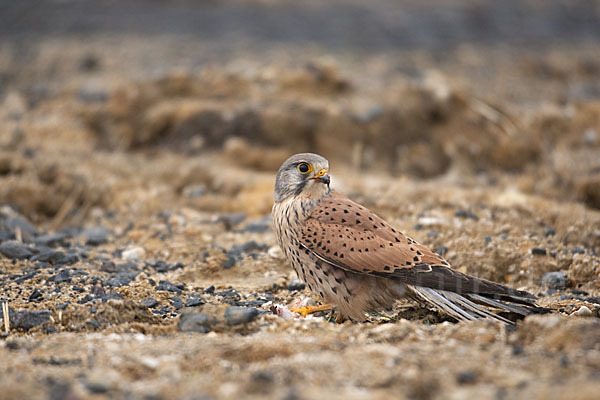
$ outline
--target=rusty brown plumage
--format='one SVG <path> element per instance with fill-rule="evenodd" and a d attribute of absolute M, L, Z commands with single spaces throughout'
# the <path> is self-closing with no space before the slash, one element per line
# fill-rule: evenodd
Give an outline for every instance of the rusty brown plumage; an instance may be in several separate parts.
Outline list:
<path fill-rule="evenodd" d="M 494 311 L 498 310 L 520 315 L 525 315 L 536 310 L 533 296 L 526 292 L 515 290 L 499 284 L 464 274 L 452 269 L 443 258 L 391 226 L 371 211 L 329 188 L 328 163 L 322 156 L 306 153 L 293 156 L 284 163 L 278 172 L 273 211 L 275 230 L 281 248 L 297 273 L 322 300 L 335 306 L 340 317 L 362 320 L 365 312 L 390 307 L 396 299 L 406 295 L 435 306 L 459 320 L 490 318 L 506 322 L 510 321 Z"/>

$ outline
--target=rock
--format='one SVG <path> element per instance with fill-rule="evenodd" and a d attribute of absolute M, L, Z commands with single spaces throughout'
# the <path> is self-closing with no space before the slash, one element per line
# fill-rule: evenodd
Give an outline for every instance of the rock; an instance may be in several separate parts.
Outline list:
<path fill-rule="evenodd" d="M 203 298 L 199 296 L 189 296 L 187 300 L 185 306 L 188 307 L 195 307 L 204 304 L 205 302 Z"/>
<path fill-rule="evenodd" d="M 135 279 L 137 275 L 135 272 L 121 271 L 105 281 L 103 281 L 104 286 L 117 287 L 128 286 L 131 281 Z"/>
<path fill-rule="evenodd" d="M 242 231 L 250 233 L 264 233 L 270 230 L 272 225 L 271 217 L 269 216 L 257 221 L 251 221 L 246 224 Z"/>
<path fill-rule="evenodd" d="M 237 325 L 252 322 L 259 314 L 259 310 L 252 308 L 248 308 L 233 306 L 226 309 L 224 314 L 225 320 L 228 325 Z"/>
<path fill-rule="evenodd" d="M 234 256 L 228 254 L 226 260 L 222 263 L 222 267 L 225 269 L 228 269 L 236 265 L 236 260 Z"/>
<path fill-rule="evenodd" d="M 207 188 L 203 185 L 191 185 L 183 188 L 182 192 L 184 196 L 191 198 L 198 198 L 204 196 L 207 192 Z"/>
<path fill-rule="evenodd" d="M 109 292 L 103 295 L 97 295 L 97 298 L 102 300 L 102 302 L 106 302 L 110 300 L 122 300 L 125 298 L 120 293 L 114 292 Z"/>
<path fill-rule="evenodd" d="M 51 264 L 58 264 L 64 261 L 66 257 L 65 253 L 61 251 L 56 251 L 48 248 L 43 250 L 38 254 L 32 257 L 31 257 L 30 261 L 34 262 L 36 261 L 47 262 Z"/>
<path fill-rule="evenodd" d="M 7 218 L 4 222 L 5 227 L 15 236 L 17 229 L 19 229 L 23 238 L 27 239 L 36 236 L 37 232 L 35 228 L 25 219 L 21 217 L 16 216 Z"/>
<path fill-rule="evenodd" d="M 476 382 L 478 377 L 478 376 L 477 372 L 473 371 L 463 371 L 459 373 L 458 374 L 456 378 L 457 383 L 462 385 L 465 384 L 472 384 Z"/>
<path fill-rule="evenodd" d="M 212 328 L 217 322 L 213 316 L 206 314 L 199 314 L 183 313 L 180 319 L 178 324 L 178 328 L 183 332 L 192 332 L 205 333 L 209 332 Z"/>
<path fill-rule="evenodd" d="M 72 236 L 67 232 L 59 232 L 52 234 L 47 234 L 39 236 L 34 239 L 34 243 L 39 246 L 54 246 L 59 244 Z"/>
<path fill-rule="evenodd" d="M 183 308 L 183 301 L 178 297 L 172 297 L 171 300 L 171 306 L 176 310 Z"/>
<path fill-rule="evenodd" d="M 215 286 L 213 285 L 209 286 L 208 288 L 204 289 L 204 293 L 209 294 L 213 294 L 215 291 Z"/>
<path fill-rule="evenodd" d="M 91 227 L 86 229 L 82 232 L 82 236 L 86 237 L 86 244 L 94 246 L 102 244 L 107 242 L 108 240 L 109 231 L 105 228 L 101 226 Z"/>
<path fill-rule="evenodd" d="M 547 254 L 547 250 L 543 248 L 532 248 L 531 250 L 531 254 L 534 255 L 540 255 L 544 256 Z"/>
<path fill-rule="evenodd" d="M 149 298 L 142 300 L 140 303 L 144 306 L 148 308 L 153 308 L 159 305 L 159 303 L 156 299 L 152 298 Z"/>
<path fill-rule="evenodd" d="M 595 296 L 593 297 L 588 297 L 587 300 L 589 302 L 597 304 L 600 304 L 600 296 Z"/>
<path fill-rule="evenodd" d="M 28 299 L 31 301 L 35 300 L 40 299 L 43 297 L 43 292 L 42 292 L 37 288 L 35 288 L 33 292 L 30 295 Z"/>
<path fill-rule="evenodd" d="M 113 273 L 117 272 L 117 268 L 115 263 L 111 261 L 107 261 L 103 262 L 100 268 L 100 271 L 106 272 Z"/>
<path fill-rule="evenodd" d="M 156 285 L 156 290 L 163 290 L 176 293 L 181 295 L 182 289 L 182 288 L 178 287 L 182 285 L 176 285 L 168 281 L 163 280 L 162 279 L 157 287 Z"/>
<path fill-rule="evenodd" d="M 36 271 L 32 271 L 15 279 L 15 283 L 20 284 L 24 283 L 25 281 L 30 279 L 34 277 L 37 273 Z"/>
<path fill-rule="evenodd" d="M 10 324 L 12 328 L 21 329 L 28 331 L 33 328 L 40 325 L 50 321 L 51 316 L 52 312 L 45 310 L 32 310 L 34 311 L 26 310 L 15 311 L 10 310 Z"/>
<path fill-rule="evenodd" d="M 267 253 L 271 258 L 275 258 L 280 259 L 278 258 L 283 258 L 283 252 L 279 246 L 273 246 L 268 249 Z"/>
<path fill-rule="evenodd" d="M 470 211 L 465 210 L 461 209 L 462 210 L 457 210 L 454 215 L 455 217 L 462 218 L 467 218 L 472 219 L 476 221 L 479 219 L 477 215 Z"/>
<path fill-rule="evenodd" d="M 63 269 L 53 276 L 49 278 L 48 278 L 47 282 L 53 282 L 58 283 L 67 282 L 71 281 L 72 277 L 71 272 L 67 269 Z"/>
<path fill-rule="evenodd" d="M 35 254 L 34 250 L 23 244 L 17 241 L 6 241 L 0 245 L 0 252 L 6 257 L 12 259 L 26 259 L 31 257 Z"/>
<path fill-rule="evenodd" d="M 440 246 L 436 251 L 436 253 L 442 257 L 449 251 L 449 248 L 445 246 Z"/>
<path fill-rule="evenodd" d="M 547 228 L 544 234 L 544 236 L 548 237 L 557 235 L 556 234 L 556 230 L 554 228 L 550 227 L 548 228 Z"/>
<path fill-rule="evenodd" d="M 86 320 L 86 325 L 93 329 L 98 329 L 100 328 L 100 324 L 95 320 L 88 320 L 87 322 Z"/>
<path fill-rule="evenodd" d="M 231 213 L 220 216 L 215 219 L 215 223 L 223 223 L 226 230 L 230 230 L 245 220 L 247 214 L 243 213 Z"/>
<path fill-rule="evenodd" d="M 288 290 L 293 291 L 298 291 L 303 290 L 306 286 L 306 284 L 296 279 L 292 279 L 289 283 L 288 286 Z"/>
<path fill-rule="evenodd" d="M 578 310 L 570 314 L 570 316 L 586 317 L 590 317 L 593 316 L 593 312 L 586 306 L 581 306 Z"/>
<path fill-rule="evenodd" d="M 568 281 L 567 276 L 564 272 L 560 272 L 549 272 L 544 275 L 541 280 L 541 284 L 553 289 L 562 289 L 566 288 Z"/>
<path fill-rule="evenodd" d="M 137 261 L 145 256 L 145 250 L 141 247 L 132 247 L 127 249 L 122 252 L 121 257 L 124 260 L 133 261 Z"/>

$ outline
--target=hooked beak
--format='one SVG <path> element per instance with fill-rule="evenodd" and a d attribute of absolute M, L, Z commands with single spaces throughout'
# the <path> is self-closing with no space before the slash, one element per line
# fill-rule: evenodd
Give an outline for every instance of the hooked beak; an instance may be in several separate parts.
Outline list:
<path fill-rule="evenodd" d="M 330 177 L 327 170 L 326 169 L 322 169 L 313 177 L 309 179 L 313 179 L 318 181 L 327 185 L 331 184 L 330 183 Z"/>

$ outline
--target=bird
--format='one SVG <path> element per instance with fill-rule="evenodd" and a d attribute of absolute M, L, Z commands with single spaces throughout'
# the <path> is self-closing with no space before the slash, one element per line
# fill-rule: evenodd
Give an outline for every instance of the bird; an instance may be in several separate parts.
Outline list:
<path fill-rule="evenodd" d="M 530 293 L 457 271 L 441 256 L 398 230 L 367 208 L 351 200 L 330 187 L 329 161 L 315 153 L 299 153 L 291 156 L 283 163 L 276 174 L 272 212 L 274 233 L 283 253 L 298 276 L 321 301 L 321 305 L 296 308 L 290 310 L 306 316 L 314 312 L 332 310 L 338 320 L 364 321 L 368 313 L 391 308 L 397 299 L 406 297 L 414 299 L 422 305 L 432 307 L 458 321 L 486 319 L 512 324 L 518 319 L 543 310 L 535 305 L 536 298 Z"/>

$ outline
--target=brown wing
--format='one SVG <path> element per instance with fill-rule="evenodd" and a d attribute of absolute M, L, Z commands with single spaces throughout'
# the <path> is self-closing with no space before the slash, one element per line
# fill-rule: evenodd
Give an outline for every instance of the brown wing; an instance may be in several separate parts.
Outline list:
<path fill-rule="evenodd" d="M 301 239 L 303 246 L 320 258 L 340 268 L 353 272 L 378 276 L 398 280 L 408 284 L 452 291 L 459 293 L 483 293 L 516 296 L 523 296 L 519 292 L 498 284 L 463 274 L 450 268 L 448 263 L 441 257 L 422 245 L 398 231 L 368 209 L 332 191 L 328 198 L 321 201 L 308 218 L 303 228 Z"/>

